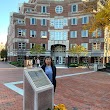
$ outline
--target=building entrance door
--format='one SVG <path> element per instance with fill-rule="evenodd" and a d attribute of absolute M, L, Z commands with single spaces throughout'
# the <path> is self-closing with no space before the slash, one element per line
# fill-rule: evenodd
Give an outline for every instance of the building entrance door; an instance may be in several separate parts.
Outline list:
<path fill-rule="evenodd" d="M 58 56 L 57 58 L 56 56 L 56 64 L 63 64 L 63 57 L 62 56 Z"/>
<path fill-rule="evenodd" d="M 59 56 L 59 64 L 63 64 L 63 60 L 62 56 Z"/>
<path fill-rule="evenodd" d="M 51 54 L 54 60 L 55 65 L 56 64 L 61 64 L 59 65 L 65 64 L 66 48 L 66 46 L 65 45 L 55 44 L 57 45 L 52 45 L 51 48 Z"/>

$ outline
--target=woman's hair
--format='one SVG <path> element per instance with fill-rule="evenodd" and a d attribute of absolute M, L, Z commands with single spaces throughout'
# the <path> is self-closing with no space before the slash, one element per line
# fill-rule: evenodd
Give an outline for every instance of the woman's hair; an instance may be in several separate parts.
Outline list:
<path fill-rule="evenodd" d="M 52 59 L 51 60 L 51 66 L 53 66 L 53 64 L 52 57 L 50 56 L 46 56 L 44 59 L 44 60 L 43 64 L 46 65 L 45 60 L 48 58 Z"/>

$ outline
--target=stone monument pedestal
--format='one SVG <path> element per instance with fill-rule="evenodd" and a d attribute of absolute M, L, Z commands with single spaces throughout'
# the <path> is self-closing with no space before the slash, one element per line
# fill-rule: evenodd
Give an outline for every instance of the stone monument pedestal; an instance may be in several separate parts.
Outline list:
<path fill-rule="evenodd" d="M 47 110 L 49 108 L 52 110 L 53 110 L 54 104 L 54 90 L 53 85 L 44 72 L 41 68 L 34 68 L 30 69 L 26 68 L 25 70 L 24 68 L 24 86 L 23 84 L 24 90 L 23 105 L 23 110 Z"/>

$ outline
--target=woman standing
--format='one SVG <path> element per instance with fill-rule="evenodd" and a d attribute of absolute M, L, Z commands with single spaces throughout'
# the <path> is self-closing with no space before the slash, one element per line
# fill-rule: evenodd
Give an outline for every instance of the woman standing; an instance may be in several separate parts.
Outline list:
<path fill-rule="evenodd" d="M 56 68 L 53 64 L 52 59 L 50 56 L 47 56 L 46 58 L 45 56 L 44 63 L 41 68 L 42 68 L 50 80 L 54 86 L 54 91 L 55 93 L 56 83 Z"/>

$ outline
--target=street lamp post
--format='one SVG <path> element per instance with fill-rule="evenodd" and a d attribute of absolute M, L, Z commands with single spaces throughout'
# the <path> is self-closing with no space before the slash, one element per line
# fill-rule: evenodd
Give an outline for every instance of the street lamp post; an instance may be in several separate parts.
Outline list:
<path fill-rule="evenodd" d="M 68 69 L 70 64 L 70 58 L 68 54 Z"/>

